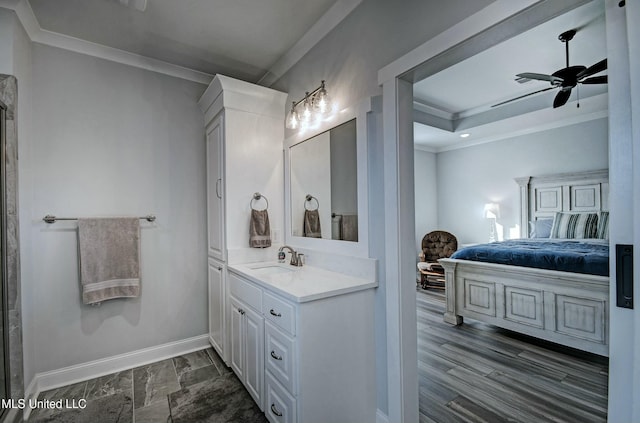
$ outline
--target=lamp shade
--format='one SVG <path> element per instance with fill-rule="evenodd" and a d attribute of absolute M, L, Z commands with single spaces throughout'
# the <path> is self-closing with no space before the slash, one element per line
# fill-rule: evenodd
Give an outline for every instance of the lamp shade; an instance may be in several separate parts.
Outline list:
<path fill-rule="evenodd" d="M 484 207 L 484 217 L 487 218 L 496 218 L 500 217 L 500 207 L 498 203 L 486 203 Z"/>

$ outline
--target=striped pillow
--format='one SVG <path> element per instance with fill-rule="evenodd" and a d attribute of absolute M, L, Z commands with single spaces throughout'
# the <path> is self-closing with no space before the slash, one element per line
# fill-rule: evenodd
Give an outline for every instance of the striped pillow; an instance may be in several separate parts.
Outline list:
<path fill-rule="evenodd" d="M 602 239 L 609 239 L 609 211 L 604 211 L 600 212 L 599 211 L 598 222 L 597 238 Z"/>
<path fill-rule="evenodd" d="M 598 230 L 598 215 L 595 213 L 566 213 L 558 212 L 555 216 L 551 232 L 550 238 L 582 239 L 589 238 L 596 238 Z"/>

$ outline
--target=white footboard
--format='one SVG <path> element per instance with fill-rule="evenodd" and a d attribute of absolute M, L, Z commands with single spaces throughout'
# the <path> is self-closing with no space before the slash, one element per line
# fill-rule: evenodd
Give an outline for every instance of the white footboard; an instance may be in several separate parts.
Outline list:
<path fill-rule="evenodd" d="M 463 323 L 464 316 L 518 332 L 600 355 L 608 356 L 608 339 L 609 277 L 607 277 L 546 270 L 454 259 L 440 259 L 445 270 L 446 302 L 445 322 L 456 325 Z"/>

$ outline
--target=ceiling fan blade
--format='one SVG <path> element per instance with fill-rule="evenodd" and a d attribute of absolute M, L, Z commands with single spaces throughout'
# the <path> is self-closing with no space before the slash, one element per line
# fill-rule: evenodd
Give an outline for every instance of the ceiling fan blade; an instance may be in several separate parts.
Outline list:
<path fill-rule="evenodd" d="M 580 81 L 580 83 L 585 84 L 604 84 L 608 83 L 608 78 L 607 74 L 602 76 L 597 76 L 585 79 L 585 80 Z"/>
<path fill-rule="evenodd" d="M 567 103 L 568 100 L 571 94 L 571 88 L 567 88 L 569 89 L 563 89 L 559 91 L 554 100 L 553 104 L 553 108 L 557 108 L 562 106 Z"/>
<path fill-rule="evenodd" d="M 582 71 L 576 75 L 577 80 L 588 77 L 595 74 L 607 69 L 607 59 L 604 59 Z"/>
<path fill-rule="evenodd" d="M 547 81 L 554 85 L 559 85 L 563 80 L 562 78 L 555 76 L 543 74 L 526 72 L 522 73 L 516 75 L 517 77 L 535 80 Z"/>
<path fill-rule="evenodd" d="M 515 101 L 535 94 L 553 89 L 557 88 L 553 86 L 530 93 L 520 96 L 492 105 L 491 107 L 495 107 Z"/>

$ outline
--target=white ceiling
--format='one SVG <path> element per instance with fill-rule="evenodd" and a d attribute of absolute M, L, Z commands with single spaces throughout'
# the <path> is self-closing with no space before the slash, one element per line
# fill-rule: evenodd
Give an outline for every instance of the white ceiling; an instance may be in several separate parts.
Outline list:
<path fill-rule="evenodd" d="M 593 118 L 606 116 L 606 85 L 579 85 L 580 108 L 576 108 L 577 89 L 573 90 L 569 103 L 559 109 L 552 109 L 552 101 L 558 90 L 552 90 L 493 108 L 491 106 L 502 101 L 549 87 L 549 82 L 533 81 L 522 84 L 515 82 L 515 74 L 526 72 L 550 74 L 566 66 L 564 44 L 557 39 L 559 34 L 570 29 L 576 29 L 577 33 L 570 43 L 570 65 L 590 66 L 606 57 L 606 45 L 604 19 L 604 6 L 602 1 L 595 1 L 569 12 L 467 59 L 414 84 L 414 97 L 416 109 L 421 112 L 414 125 L 414 139 L 417 147 L 433 151 L 440 151 L 555 127 Z M 442 123 L 439 128 L 433 126 L 432 117 Z M 470 133 L 468 138 L 461 138 L 460 133 Z M 584 100 L 594 96 L 591 101 Z"/>
<path fill-rule="evenodd" d="M 148 0 L 145 11 L 136 10 L 132 1 L 130 7 L 126 7 L 118 0 L 28 0 L 38 22 L 42 29 L 137 54 L 209 74 L 221 73 L 233 77 L 253 82 L 260 80 L 307 32 L 339 0 L 267 0 Z"/>

